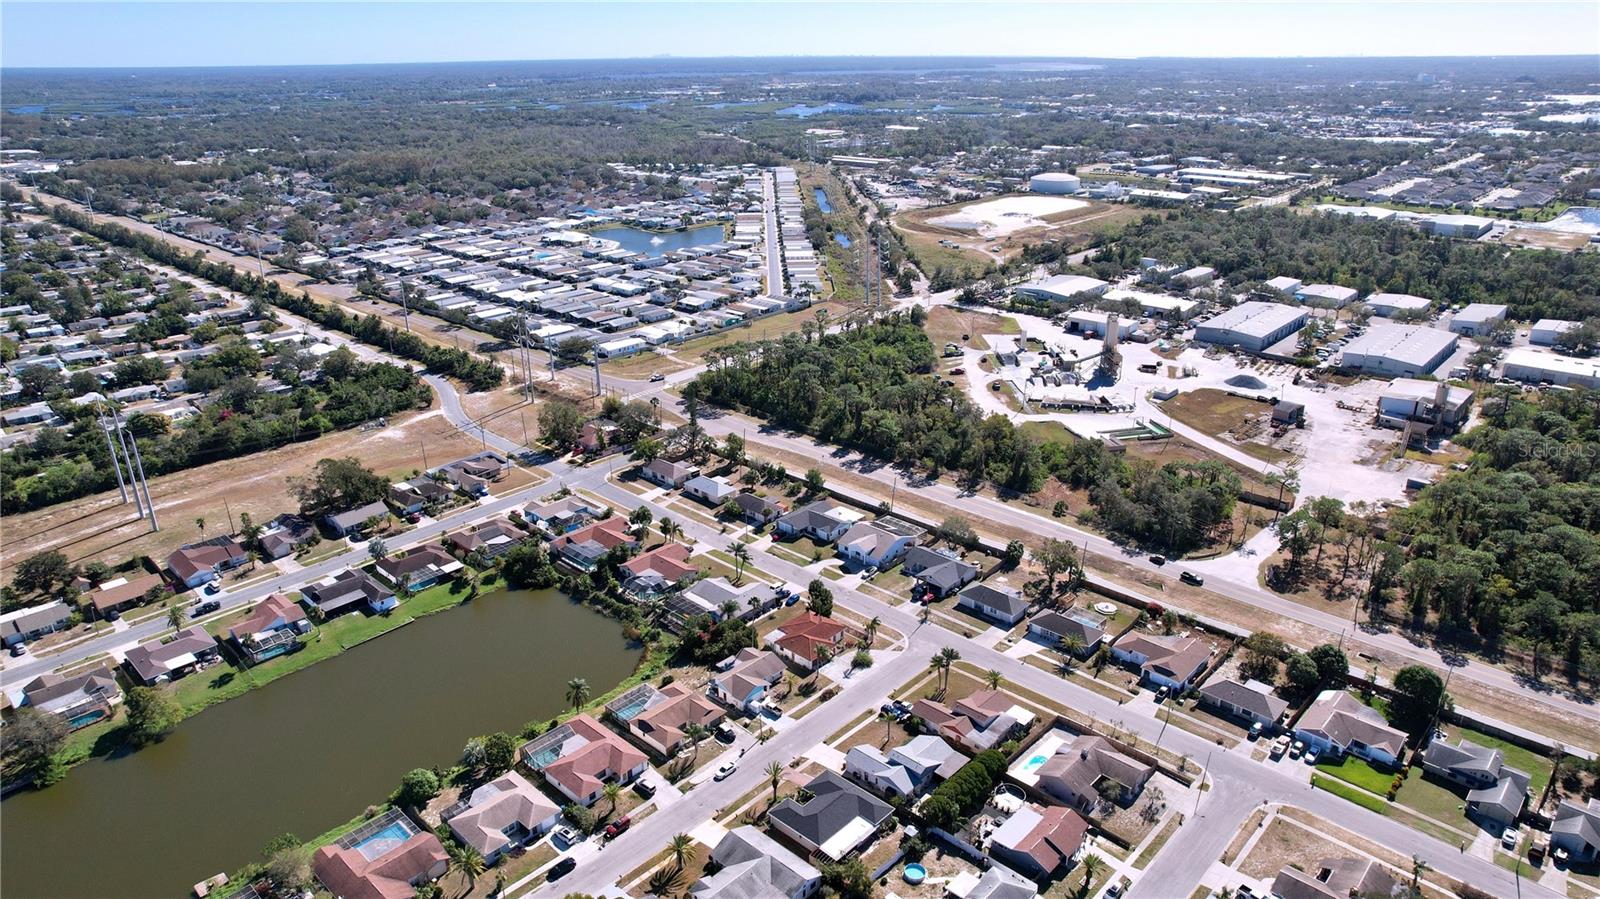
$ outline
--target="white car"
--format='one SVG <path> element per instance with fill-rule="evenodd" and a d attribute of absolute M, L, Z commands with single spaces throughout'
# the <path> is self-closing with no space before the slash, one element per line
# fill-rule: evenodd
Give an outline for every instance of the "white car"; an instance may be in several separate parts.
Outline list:
<path fill-rule="evenodd" d="M 726 762 L 717 769 L 713 780 L 720 781 L 724 780 L 734 774 L 737 769 L 736 763 L 732 762 Z"/>
<path fill-rule="evenodd" d="M 1503 848 L 1511 853 L 1516 851 L 1519 838 L 1519 830 L 1515 827 L 1508 827 L 1503 830 L 1502 836 L 1500 841 Z"/>

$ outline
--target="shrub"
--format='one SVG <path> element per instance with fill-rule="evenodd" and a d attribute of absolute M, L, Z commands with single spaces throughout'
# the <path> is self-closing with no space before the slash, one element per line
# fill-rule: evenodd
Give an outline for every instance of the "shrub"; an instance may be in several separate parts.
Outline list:
<path fill-rule="evenodd" d="M 399 788 L 394 795 L 394 801 L 399 805 L 419 807 L 424 805 L 438 794 L 441 786 L 439 777 L 431 770 L 424 768 L 417 768 L 409 772 L 403 777 Z"/>

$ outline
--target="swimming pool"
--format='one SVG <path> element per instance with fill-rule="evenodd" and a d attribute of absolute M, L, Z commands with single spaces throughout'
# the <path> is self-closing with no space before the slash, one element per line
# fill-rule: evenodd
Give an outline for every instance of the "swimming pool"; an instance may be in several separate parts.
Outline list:
<path fill-rule="evenodd" d="M 1022 763 L 1018 770 L 1022 773 L 1033 774 L 1048 760 L 1049 756 L 1044 754 L 1035 754 Z"/>
<path fill-rule="evenodd" d="M 352 845 L 366 860 L 371 861 L 388 853 L 410 838 L 413 831 L 402 822 L 395 821 Z"/>

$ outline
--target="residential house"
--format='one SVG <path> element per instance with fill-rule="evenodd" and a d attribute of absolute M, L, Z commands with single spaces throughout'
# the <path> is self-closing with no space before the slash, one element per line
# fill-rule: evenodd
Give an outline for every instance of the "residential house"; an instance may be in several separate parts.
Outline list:
<path fill-rule="evenodd" d="M 836 549 L 847 564 L 859 568 L 875 567 L 881 569 L 887 568 L 901 557 L 922 530 L 893 518 L 881 518 L 873 521 L 862 521 L 853 525 L 838 539 Z"/>
<path fill-rule="evenodd" d="M 818 891 L 821 884 L 821 872 L 753 825 L 744 825 L 726 832 L 710 855 L 716 871 L 697 880 L 690 890 L 691 899 L 807 899 Z"/>
<path fill-rule="evenodd" d="M 488 865 L 492 865 L 503 853 L 520 845 L 530 837 L 537 837 L 552 828 L 560 818 L 560 809 L 529 781 L 514 770 L 473 790 L 459 811 L 445 819 L 451 830 L 462 843 L 475 849 Z"/>
<path fill-rule="evenodd" d="M 618 448 L 616 441 L 620 428 L 616 423 L 608 419 L 596 419 L 583 424 L 576 444 L 583 453 L 593 454 L 609 448 L 614 449 Z"/>
<path fill-rule="evenodd" d="M 751 525 L 762 526 L 772 523 L 784 514 L 785 509 L 777 503 L 753 493 L 742 492 L 732 495 L 733 502 L 738 507 L 740 516 Z"/>
<path fill-rule="evenodd" d="M 821 543 L 831 543 L 843 535 L 862 516 L 829 500 L 819 500 L 783 515 L 775 520 L 775 530 L 778 535 L 786 537 L 804 536 Z"/>
<path fill-rule="evenodd" d="M 739 492 L 739 488 L 722 477 L 711 477 L 704 475 L 697 475 L 684 482 L 682 488 L 684 495 L 694 498 L 712 507 L 719 507 L 727 500 Z"/>
<path fill-rule="evenodd" d="M 686 740 L 685 728 L 694 725 L 708 730 L 724 720 L 725 713 L 722 708 L 704 696 L 679 683 L 673 683 L 657 691 L 644 709 L 627 721 L 628 729 L 642 742 L 665 757 L 676 753 Z"/>
<path fill-rule="evenodd" d="M 1080 814 L 1070 809 L 1057 806 L 1043 807 L 1029 803 L 1022 806 L 990 834 L 988 848 L 989 855 L 1017 872 L 1037 881 L 1053 877 L 1071 868 L 1083 846 L 1089 825 Z"/>
<path fill-rule="evenodd" d="M 1204 670 L 1210 659 L 1212 648 L 1208 643 L 1197 637 L 1179 635 L 1157 635 L 1139 631 L 1130 631 L 1111 645 L 1111 655 L 1118 660 L 1139 669 L 1142 680 L 1167 688 L 1174 693 L 1185 691 Z"/>
<path fill-rule="evenodd" d="M 351 568 L 317 582 L 302 587 L 303 602 L 315 607 L 325 619 L 362 607 L 375 614 L 392 610 L 398 604 L 395 592 L 362 570 Z"/>
<path fill-rule="evenodd" d="M 141 604 L 148 593 L 155 588 L 166 594 L 166 582 L 158 572 L 128 578 L 120 577 L 104 582 L 87 597 L 87 605 L 96 618 L 103 619 L 114 613 L 120 613 Z"/>
<path fill-rule="evenodd" d="M 290 598 L 280 593 L 273 593 L 256 605 L 248 616 L 229 628 L 228 637 L 242 655 L 254 664 L 294 650 L 299 644 L 299 637 L 311 631 L 311 624 L 304 610 Z"/>
<path fill-rule="evenodd" d="M 194 625 L 179 631 L 166 641 L 156 640 L 141 644 L 127 651 L 124 664 L 131 677 L 139 684 L 150 686 L 178 679 L 218 658 L 219 652 L 216 640 L 201 625 Z"/>
<path fill-rule="evenodd" d="M 453 550 L 463 556 L 478 553 L 488 560 L 496 559 L 514 547 L 526 537 L 525 533 L 507 521 L 498 519 L 450 535 L 446 540 Z"/>
<path fill-rule="evenodd" d="M 242 544 L 230 537 L 222 537 L 196 544 L 185 546 L 168 556 L 166 564 L 176 579 L 187 588 L 194 588 L 216 579 L 221 571 L 231 569 L 248 562 L 249 556 Z"/>
<path fill-rule="evenodd" d="M 1572 860 L 1582 863 L 1591 863 L 1600 858 L 1600 798 L 1590 798 L 1585 806 L 1571 799 L 1562 799 L 1556 810 L 1550 830 L 1550 843 L 1552 848 L 1564 851 Z"/>
<path fill-rule="evenodd" d="M 1017 705 L 1008 694 L 994 690 L 980 690 L 948 706 L 930 699 L 919 699 L 912 705 L 912 715 L 918 718 L 933 732 L 973 752 L 980 752 L 994 747 L 1031 726 L 1036 715 Z"/>
<path fill-rule="evenodd" d="M 832 618 L 808 611 L 769 633 L 766 639 L 767 646 L 789 661 L 805 670 L 813 670 L 825 663 L 825 657 L 829 659 L 836 657 L 843 651 L 848 631 L 844 624 Z"/>
<path fill-rule="evenodd" d="M 1321 756 L 1335 758 L 1348 753 L 1380 765 L 1392 767 L 1397 765 L 1406 739 L 1405 733 L 1387 725 L 1382 714 L 1341 690 L 1331 689 L 1321 693 L 1300 717 L 1294 732 L 1295 737 Z"/>
<path fill-rule="evenodd" d="M 793 797 L 784 800 L 770 810 L 768 820 L 773 827 L 803 847 L 836 861 L 849 855 L 870 841 L 893 812 L 892 807 L 831 771 L 825 771 L 804 786 L 809 798 L 802 802 Z"/>
<path fill-rule="evenodd" d="M 1306 869 L 1290 865 L 1283 867 L 1273 881 L 1270 895 L 1284 899 L 1348 899 L 1353 896 L 1366 897 L 1387 897 L 1408 895 L 1409 891 L 1400 887 L 1379 862 L 1371 858 L 1329 857 L 1318 861 Z"/>
<path fill-rule="evenodd" d="M 1049 610 L 1041 613 L 1029 621 L 1027 630 L 1029 636 L 1051 647 L 1060 647 L 1064 641 L 1072 640 L 1081 645 L 1076 654 L 1080 658 L 1086 658 L 1096 652 L 1105 638 L 1104 617 L 1079 609 L 1068 609 L 1063 611 Z"/>
<path fill-rule="evenodd" d="M 675 542 L 669 542 L 634 557 L 620 566 L 626 572 L 623 588 L 632 595 L 642 597 L 659 595 L 675 589 L 683 582 L 697 573 L 698 569 L 688 563 L 689 547 Z"/>
<path fill-rule="evenodd" d="M 377 577 L 399 590 L 402 585 L 412 590 L 422 590 L 437 584 L 463 570 L 464 565 L 437 544 L 426 544 L 401 553 L 388 556 L 377 561 L 374 567 Z"/>
<path fill-rule="evenodd" d="M 681 488 L 689 479 L 698 475 L 699 469 L 694 465 L 684 462 L 676 462 L 657 458 L 641 467 L 640 474 L 643 478 L 663 487 L 674 489 Z"/>
<path fill-rule="evenodd" d="M 613 516 L 585 526 L 558 537 L 550 543 L 553 556 L 580 570 L 589 571 L 595 568 L 610 550 L 620 546 L 638 543 L 628 531 L 628 522 L 619 516 Z"/>
<path fill-rule="evenodd" d="M 1015 625 L 1025 617 L 1029 608 L 1029 601 L 1015 588 L 978 583 L 968 586 L 958 594 L 956 606 L 1008 627 Z"/>
<path fill-rule="evenodd" d="M 322 521 L 333 537 L 345 537 L 358 532 L 364 528 L 367 521 L 374 518 L 381 519 L 391 514 L 389 508 L 382 500 L 372 502 L 356 508 L 339 513 L 326 515 Z"/>
<path fill-rule="evenodd" d="M 1455 746 L 1440 739 L 1433 740 L 1419 758 L 1425 773 L 1469 789 L 1466 808 L 1470 817 L 1489 820 L 1503 826 L 1512 825 L 1526 806 L 1530 778 L 1529 774 L 1504 764 L 1502 750 L 1479 745 L 1462 737 Z"/>
<path fill-rule="evenodd" d="M 729 660 L 718 666 L 724 670 L 712 676 L 708 684 L 708 693 L 718 701 L 747 713 L 753 713 L 756 706 L 764 700 L 770 688 L 780 680 L 788 669 L 784 660 L 773 652 L 746 647 Z"/>
<path fill-rule="evenodd" d="M 522 510 L 523 520 L 538 529 L 552 535 L 561 535 L 576 529 L 605 514 L 608 508 L 594 501 L 583 499 L 574 493 L 545 503 L 531 503 Z"/>
<path fill-rule="evenodd" d="M 955 899 L 1034 899 L 1038 895 L 1035 884 L 1001 864 L 993 864 L 980 875 L 971 871 L 962 870 L 945 885 L 945 893 Z"/>
<path fill-rule="evenodd" d="M 1136 760 L 1119 752 L 1113 744 L 1101 737 L 1085 734 L 1059 746 L 1055 754 L 1037 769 L 1038 787 L 1052 797 L 1084 813 L 1090 813 L 1104 800 L 1125 804 L 1130 803 L 1139 793 L 1155 771 L 1155 767 Z"/>
<path fill-rule="evenodd" d="M 780 596 L 764 583 L 753 582 L 741 587 L 735 587 L 724 577 L 698 579 L 686 589 L 667 598 L 667 607 L 685 620 L 705 615 L 711 616 L 713 620 L 720 621 L 726 604 L 732 602 L 739 617 L 749 620 L 776 606 Z"/>
<path fill-rule="evenodd" d="M 442 878 L 448 867 L 449 857 L 438 837 L 430 832 L 418 829 L 403 812 L 396 809 L 367 822 L 334 843 L 317 849 L 313 856 L 312 867 L 317 880 L 337 899 L 410 899 L 416 895 L 415 886 Z"/>
<path fill-rule="evenodd" d="M 881 795 L 906 797 L 915 795 L 933 783 L 936 778 L 948 777 L 968 759 L 937 735 L 920 735 L 886 754 L 870 744 L 854 747 L 845 756 L 845 775 L 864 784 Z"/>
<path fill-rule="evenodd" d="M 23 704 L 57 716 L 75 730 L 111 716 L 115 706 L 122 702 L 123 694 L 112 671 L 103 665 L 90 671 L 69 676 L 48 672 L 27 683 L 23 690 Z"/>
<path fill-rule="evenodd" d="M 289 555 L 313 539 L 316 535 L 312 524 L 299 516 L 286 514 L 276 518 L 263 530 L 257 541 L 263 555 L 269 559 L 278 559 Z"/>
<path fill-rule="evenodd" d="M 902 557 L 902 573 L 914 577 L 913 597 L 920 598 L 925 594 L 931 594 L 933 599 L 944 598 L 977 578 L 979 572 L 975 566 L 960 560 L 952 554 L 922 546 L 910 546 Z"/>
<path fill-rule="evenodd" d="M 502 479 L 511 467 L 509 459 L 494 451 L 486 451 L 441 466 L 432 473 L 439 475 L 469 496 L 483 496 L 488 494 L 488 483 Z"/>
<path fill-rule="evenodd" d="M 1241 681 L 1225 678 L 1216 678 L 1204 685 L 1198 692 L 1199 702 L 1204 706 L 1271 728 L 1279 722 L 1288 706 L 1287 701 L 1273 694 L 1272 685 L 1256 680 Z"/>
<path fill-rule="evenodd" d="M 404 515 L 418 514 L 431 505 L 444 504 L 457 494 L 454 486 L 426 475 L 420 476 L 392 485 L 389 490 L 388 498 L 398 512 Z"/>
<path fill-rule="evenodd" d="M 648 760 L 643 753 L 588 714 L 580 714 L 524 745 L 518 752 L 524 762 L 571 801 L 588 806 L 600 799 L 606 783 L 626 784 L 635 780 L 649 768 Z"/>

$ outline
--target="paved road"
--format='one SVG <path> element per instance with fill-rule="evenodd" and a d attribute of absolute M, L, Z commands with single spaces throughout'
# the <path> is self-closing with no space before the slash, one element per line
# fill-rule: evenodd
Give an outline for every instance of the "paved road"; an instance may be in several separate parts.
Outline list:
<path fill-rule="evenodd" d="M 767 282 L 767 294 L 774 296 L 780 296 L 784 294 L 783 264 L 780 249 L 780 235 L 776 210 L 776 188 L 774 174 L 769 170 L 762 173 L 763 195 L 764 233 L 766 252 Z"/>
<path fill-rule="evenodd" d="M 1220 751 L 1215 744 L 1179 728 L 1166 728 L 1146 711 L 1125 705 L 934 624 L 920 625 L 909 606 L 891 606 L 851 588 L 843 581 L 830 583 L 839 605 L 906 636 L 904 650 L 879 654 L 881 663 L 846 681 L 841 695 L 745 757 L 738 774 L 724 783 L 701 783 L 685 799 L 661 809 L 565 879 L 534 894 L 553 897 L 576 892 L 598 894 L 612 881 L 664 847 L 673 834 L 687 831 L 762 782 L 760 771 L 771 760 L 787 761 L 798 756 L 863 711 L 879 706 L 893 689 L 926 667 L 927 660 L 942 648 L 955 648 L 965 662 L 1002 672 L 1008 682 L 1104 721 L 1118 721 L 1145 741 L 1186 755 L 1205 768 L 1213 788 L 1201 795 L 1197 808 L 1179 808 L 1189 817 L 1135 886 L 1133 896 L 1189 896 L 1251 811 L 1264 801 L 1293 805 L 1406 854 L 1417 853 L 1440 873 L 1473 883 L 1500 895 L 1511 895 L 1516 886 L 1510 872 L 1326 792 L 1311 789 L 1293 764 L 1255 762 L 1243 753 Z M 642 503 L 638 496 L 604 479 L 605 471 L 591 467 L 570 481 L 623 508 Z M 656 517 L 673 516 L 701 546 L 719 547 L 735 539 L 654 502 L 647 502 Z M 804 584 L 815 575 L 782 558 L 758 550 L 754 566 L 794 584 Z M 1524 896 L 1554 896 L 1548 891 L 1524 883 Z"/>

